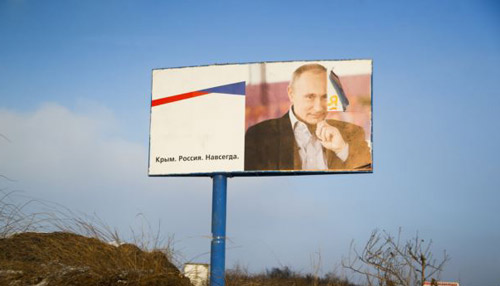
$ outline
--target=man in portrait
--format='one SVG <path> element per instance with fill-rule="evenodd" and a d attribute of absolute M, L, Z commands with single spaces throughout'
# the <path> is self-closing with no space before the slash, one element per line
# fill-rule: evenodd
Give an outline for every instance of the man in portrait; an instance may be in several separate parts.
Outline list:
<path fill-rule="evenodd" d="M 296 69 L 288 86 L 287 91 L 291 106 L 288 112 L 281 117 L 260 122 L 248 128 L 245 137 L 245 170 L 301 170 L 316 171 L 339 170 L 369 170 L 371 166 L 371 158 L 370 149 L 366 141 L 363 128 L 354 124 L 332 119 L 327 119 L 327 70 L 324 66 L 317 64 L 305 64 Z"/>

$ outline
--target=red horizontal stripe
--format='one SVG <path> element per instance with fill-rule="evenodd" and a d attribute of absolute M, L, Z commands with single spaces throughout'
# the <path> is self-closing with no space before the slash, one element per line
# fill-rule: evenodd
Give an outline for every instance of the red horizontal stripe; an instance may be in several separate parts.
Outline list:
<path fill-rule="evenodd" d="M 158 99 L 152 100 L 152 107 L 177 101 L 195 97 L 208 94 L 208 92 L 200 91 L 194 91 L 196 92 L 191 92 L 172 96 Z"/>

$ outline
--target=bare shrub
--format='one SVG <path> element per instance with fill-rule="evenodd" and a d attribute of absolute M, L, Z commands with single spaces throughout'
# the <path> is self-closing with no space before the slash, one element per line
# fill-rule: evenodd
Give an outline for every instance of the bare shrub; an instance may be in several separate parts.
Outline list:
<path fill-rule="evenodd" d="M 401 228 L 396 238 L 386 232 L 373 231 L 361 252 L 357 251 L 352 242 L 349 256 L 342 261 L 342 266 L 365 277 L 368 285 L 393 286 L 422 286 L 424 282 L 434 278 L 442 271 L 445 264 L 450 259 L 444 250 L 442 259 L 435 259 L 431 250 L 432 240 L 427 242 L 420 238 L 418 234 L 413 238 L 404 242 L 401 239 Z"/>

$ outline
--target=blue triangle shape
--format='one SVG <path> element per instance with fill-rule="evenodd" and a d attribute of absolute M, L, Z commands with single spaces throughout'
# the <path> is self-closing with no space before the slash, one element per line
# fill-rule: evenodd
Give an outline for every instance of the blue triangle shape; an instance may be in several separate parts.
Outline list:
<path fill-rule="evenodd" d="M 215 87 L 202 90 L 201 89 L 202 92 L 213 93 L 233 94 L 236 95 L 245 95 L 245 81 L 226 85 L 224 85 Z"/>

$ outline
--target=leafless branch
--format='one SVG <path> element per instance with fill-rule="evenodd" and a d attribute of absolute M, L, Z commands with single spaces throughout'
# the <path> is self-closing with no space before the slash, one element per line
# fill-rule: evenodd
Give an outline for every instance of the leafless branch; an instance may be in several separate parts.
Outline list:
<path fill-rule="evenodd" d="M 351 242 L 349 257 L 342 259 L 342 266 L 352 271 L 365 277 L 368 285 L 372 285 L 376 282 L 381 286 L 422 286 L 424 282 L 429 280 L 442 271 L 445 264 L 449 260 L 449 256 L 444 252 L 443 258 L 439 261 L 434 258 L 431 250 L 432 240 L 427 243 L 417 235 L 403 244 L 400 229 L 396 238 L 385 231 L 374 230 L 371 235 L 360 254 Z"/>

